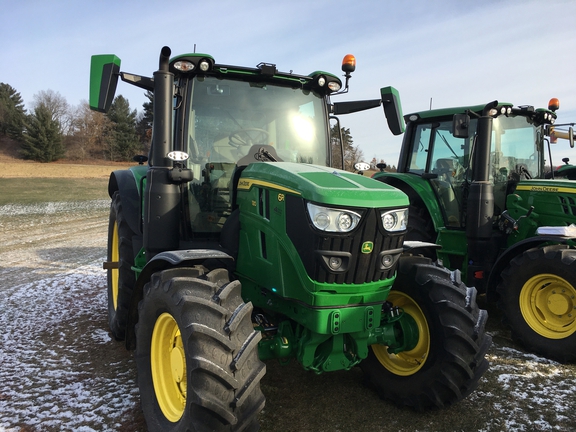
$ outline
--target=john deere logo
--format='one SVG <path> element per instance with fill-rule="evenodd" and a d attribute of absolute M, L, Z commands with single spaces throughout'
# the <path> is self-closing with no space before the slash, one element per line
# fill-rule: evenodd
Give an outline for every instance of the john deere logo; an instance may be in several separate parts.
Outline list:
<path fill-rule="evenodd" d="M 367 241 L 362 244 L 361 251 L 362 253 L 367 254 L 371 253 L 373 250 L 373 246 L 374 248 L 373 242 L 369 241 Z"/>

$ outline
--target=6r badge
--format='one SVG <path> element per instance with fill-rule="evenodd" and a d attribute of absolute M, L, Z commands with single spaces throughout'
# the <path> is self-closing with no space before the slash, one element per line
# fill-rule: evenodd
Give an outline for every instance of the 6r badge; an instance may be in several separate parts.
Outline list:
<path fill-rule="evenodd" d="M 369 241 L 367 241 L 363 243 L 361 247 L 361 252 L 365 254 L 368 254 L 372 252 L 374 247 L 373 242 Z"/>

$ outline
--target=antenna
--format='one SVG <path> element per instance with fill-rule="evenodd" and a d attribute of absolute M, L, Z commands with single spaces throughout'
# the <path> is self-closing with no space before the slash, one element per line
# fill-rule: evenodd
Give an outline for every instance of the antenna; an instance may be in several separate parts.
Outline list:
<path fill-rule="evenodd" d="M 194 44 L 194 53 L 196 53 L 196 44 Z"/>
<path fill-rule="evenodd" d="M 430 99 L 430 104 L 429 108 L 431 111 L 432 107 L 432 96 Z"/>

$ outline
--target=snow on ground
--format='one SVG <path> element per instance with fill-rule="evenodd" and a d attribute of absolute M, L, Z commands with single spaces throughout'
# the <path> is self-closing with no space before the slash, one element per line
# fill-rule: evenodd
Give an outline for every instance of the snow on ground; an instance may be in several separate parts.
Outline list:
<path fill-rule="evenodd" d="M 65 274 L 0 291 L 0 342 L 0 430 L 17 430 L 14 425 L 25 425 L 36 430 L 113 430 L 119 427 L 123 418 L 138 402 L 138 393 L 135 381 L 134 366 L 129 356 L 110 356 L 104 355 L 114 345 L 104 326 L 106 318 L 105 277 L 99 261 L 78 268 Z M 94 358 L 94 347 L 102 347 L 101 356 Z"/>
<path fill-rule="evenodd" d="M 495 413 L 493 418 L 489 419 L 485 427 L 478 430 L 487 431 L 511 430 L 516 431 L 572 431 L 576 420 L 576 376 L 573 368 L 548 359 L 501 345 L 496 341 L 489 353 L 490 368 L 484 377 L 490 386 L 483 385 L 469 397 L 471 403 L 490 404 Z"/>
<path fill-rule="evenodd" d="M 106 251 L 108 201 L 49 205 L 0 207 L 0 432 L 143 430 L 136 379 L 136 369 L 131 353 L 109 336 L 107 323 L 106 276 L 101 267 Z M 358 369 L 317 376 L 303 371 L 298 365 L 280 366 L 275 362 L 267 362 L 268 372 L 262 382 L 268 401 L 261 418 L 262 431 L 343 430 L 451 431 L 459 430 L 491 432 L 508 430 L 523 431 L 572 431 L 576 422 L 576 366 L 557 363 L 519 350 L 509 338 L 496 317 L 491 315 L 489 327 L 494 343 L 488 354 L 491 365 L 476 391 L 466 399 L 446 409 L 427 413 L 415 413 L 382 401 L 372 392 L 360 385 L 361 375 Z M 294 429 L 296 419 L 314 427 Z M 338 397 L 344 402 L 345 408 L 334 409 Z"/>
<path fill-rule="evenodd" d="M 31 204 L 8 204 L 0 206 L 0 216 L 40 215 L 45 216 L 65 212 L 98 208 L 109 208 L 110 202 L 109 200 L 93 200 L 89 201 L 65 202 L 50 202 Z"/>

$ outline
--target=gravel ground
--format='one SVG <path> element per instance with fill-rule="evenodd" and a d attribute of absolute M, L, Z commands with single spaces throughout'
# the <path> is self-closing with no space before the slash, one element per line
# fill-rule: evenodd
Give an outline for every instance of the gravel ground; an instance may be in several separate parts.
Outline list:
<path fill-rule="evenodd" d="M 106 317 L 105 272 L 100 268 L 105 256 L 108 200 L 79 203 L 50 203 L 38 205 L 0 206 L 0 399 L 0 431 L 144 431 L 145 427 L 140 409 L 134 361 L 121 343 L 113 341 L 108 333 Z M 360 369 L 320 375 L 306 372 L 294 363 L 281 367 L 275 360 L 267 363 L 268 372 L 261 385 L 268 400 L 261 419 L 262 431 L 347 431 L 352 430 L 389 431 L 495 431 L 514 430 L 570 431 L 576 423 L 576 366 L 563 365 L 523 352 L 510 340 L 508 332 L 499 326 L 498 312 L 490 310 L 489 330 L 495 342 L 489 353 L 491 365 L 477 391 L 465 400 L 450 408 L 421 413 L 400 409 L 382 401 L 363 385 Z"/>

